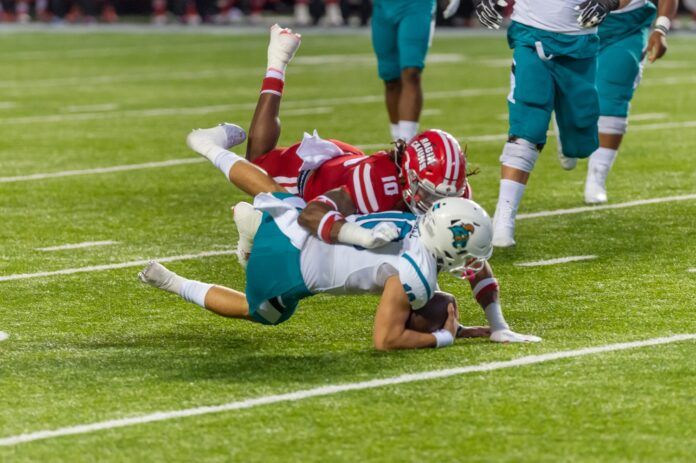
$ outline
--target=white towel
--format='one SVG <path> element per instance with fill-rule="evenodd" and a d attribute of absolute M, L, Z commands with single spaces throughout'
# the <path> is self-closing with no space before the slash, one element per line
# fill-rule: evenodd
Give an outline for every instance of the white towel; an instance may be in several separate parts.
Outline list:
<path fill-rule="evenodd" d="M 327 161 L 343 154 L 343 151 L 335 144 L 327 140 L 320 138 L 315 128 L 312 135 L 305 132 L 301 144 L 297 151 L 297 155 L 304 161 L 301 170 L 313 170 L 317 168 Z"/>

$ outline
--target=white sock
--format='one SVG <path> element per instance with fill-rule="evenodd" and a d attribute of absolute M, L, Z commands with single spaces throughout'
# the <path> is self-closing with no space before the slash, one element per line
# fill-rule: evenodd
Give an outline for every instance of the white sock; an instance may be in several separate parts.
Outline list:
<path fill-rule="evenodd" d="M 390 132 L 392 140 L 395 141 L 399 139 L 400 137 L 399 125 L 397 124 L 390 123 Z"/>
<path fill-rule="evenodd" d="M 618 151 L 612 149 L 600 147 L 591 155 L 589 160 L 588 167 L 591 170 L 598 170 L 606 174 L 611 168 L 616 158 Z"/>
<path fill-rule="evenodd" d="M 409 121 L 401 120 L 398 122 L 399 130 L 398 128 L 399 133 L 399 137 L 403 139 L 407 142 L 414 138 L 418 134 L 419 124 L 417 121 Z"/>
<path fill-rule="evenodd" d="M 182 298 L 199 306 L 205 308 L 205 297 L 207 293 L 213 285 L 193 280 L 187 280 L 185 278 L 178 293 Z"/>
<path fill-rule="evenodd" d="M 510 328 L 506 321 L 502 313 L 502 308 L 498 302 L 491 302 L 484 310 L 485 317 L 488 321 L 491 332 Z"/>
<path fill-rule="evenodd" d="M 217 147 L 217 149 L 211 149 L 207 156 L 211 161 L 225 176 L 229 180 L 229 173 L 234 164 L 245 159 L 236 154 L 223 148 Z"/>
<path fill-rule="evenodd" d="M 500 179 L 499 196 L 495 216 L 498 216 L 499 211 L 506 210 L 511 211 L 511 219 L 515 217 L 524 192 L 526 187 L 526 185 L 507 179 Z"/>

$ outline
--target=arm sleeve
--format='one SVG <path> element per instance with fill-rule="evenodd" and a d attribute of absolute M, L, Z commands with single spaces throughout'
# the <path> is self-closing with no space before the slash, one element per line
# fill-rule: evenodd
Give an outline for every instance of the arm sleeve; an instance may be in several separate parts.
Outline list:
<path fill-rule="evenodd" d="M 405 253 L 400 257 L 398 266 L 399 276 L 410 303 L 413 310 L 417 310 L 423 307 L 431 299 L 434 290 L 433 285 L 429 282 L 417 260 L 410 253 Z"/>

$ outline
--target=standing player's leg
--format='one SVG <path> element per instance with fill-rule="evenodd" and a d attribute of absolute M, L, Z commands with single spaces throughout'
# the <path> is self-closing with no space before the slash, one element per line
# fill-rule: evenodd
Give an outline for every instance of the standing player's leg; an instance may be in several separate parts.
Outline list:
<path fill-rule="evenodd" d="M 398 127 L 400 138 L 408 141 L 417 135 L 419 126 L 419 121 L 423 105 L 423 94 L 421 80 L 422 72 L 425 66 L 425 58 L 430 47 L 434 30 L 434 13 L 435 3 L 429 0 L 417 0 L 410 3 L 399 22 L 397 36 L 401 88 L 398 105 Z"/>
<path fill-rule="evenodd" d="M 597 85 L 600 105 L 599 132 L 599 147 L 591 156 L 588 163 L 588 169 L 584 192 L 584 201 L 589 204 L 601 204 L 607 202 L 606 181 L 628 126 L 628 116 L 631 100 L 641 78 L 648 29 L 644 28 L 601 49 L 598 60 Z M 626 13 L 620 16 L 632 14 Z"/>
<path fill-rule="evenodd" d="M 528 181 L 541 149 L 546 142 L 546 135 L 553 106 L 555 87 L 550 69 L 551 63 L 543 61 L 535 49 L 525 46 L 518 46 L 514 48 L 511 76 L 511 91 L 508 97 L 509 119 L 509 138 L 500 157 L 501 165 L 501 178 L 498 200 L 494 217 L 494 235 L 492 243 L 497 247 L 509 247 L 515 245 L 514 235 L 516 214 Z"/>
<path fill-rule="evenodd" d="M 228 288 L 187 279 L 178 275 L 157 262 L 150 262 L 138 275 L 141 281 L 152 286 L 178 295 L 184 299 L 224 317 L 243 319 L 254 321 L 249 315 L 249 307 L 244 293 Z"/>
<path fill-rule="evenodd" d="M 374 0 L 373 13 L 371 21 L 371 32 L 373 49 L 377 58 L 378 68 L 378 74 L 385 86 L 385 99 L 390 125 L 390 132 L 393 140 L 400 138 L 398 123 L 399 119 L 399 103 L 401 91 L 401 81 L 399 63 L 399 53 L 397 39 L 397 26 L 391 19 L 389 15 L 389 0 Z"/>

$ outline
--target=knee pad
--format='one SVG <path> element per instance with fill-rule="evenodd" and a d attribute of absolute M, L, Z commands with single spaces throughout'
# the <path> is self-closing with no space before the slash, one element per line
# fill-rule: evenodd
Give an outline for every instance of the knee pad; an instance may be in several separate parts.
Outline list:
<path fill-rule="evenodd" d="M 618 135 L 622 135 L 626 133 L 628 124 L 628 121 L 626 117 L 600 116 L 598 123 L 598 129 L 599 133 L 603 134 Z"/>
<path fill-rule="evenodd" d="M 499 159 L 503 165 L 527 172 L 531 172 L 533 169 L 539 155 L 539 151 L 536 145 L 526 140 L 518 138 L 507 142 Z"/>

